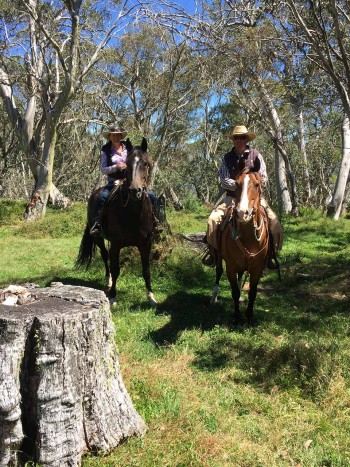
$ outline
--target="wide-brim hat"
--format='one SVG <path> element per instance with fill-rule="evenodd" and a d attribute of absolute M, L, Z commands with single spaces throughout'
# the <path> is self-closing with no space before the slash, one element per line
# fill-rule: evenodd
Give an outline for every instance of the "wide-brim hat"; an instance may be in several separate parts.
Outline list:
<path fill-rule="evenodd" d="M 121 138 L 123 139 L 127 136 L 128 132 L 122 128 L 116 125 L 112 125 L 108 127 L 107 130 L 102 133 L 103 137 L 107 139 L 108 139 L 110 134 L 121 134 Z"/>
<path fill-rule="evenodd" d="M 251 141 L 255 139 L 256 137 L 255 133 L 248 131 L 246 127 L 242 125 L 238 125 L 237 127 L 236 125 L 229 135 L 229 138 L 233 140 L 235 136 L 243 135 L 247 136 L 248 141 Z"/>

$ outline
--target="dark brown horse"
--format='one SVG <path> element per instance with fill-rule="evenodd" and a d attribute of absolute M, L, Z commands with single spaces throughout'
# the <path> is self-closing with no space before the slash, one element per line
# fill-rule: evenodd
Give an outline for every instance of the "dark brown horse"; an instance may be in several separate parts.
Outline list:
<path fill-rule="evenodd" d="M 260 204 L 262 182 L 258 172 L 260 168 L 260 160 L 256 159 L 252 168 L 244 168 L 245 162 L 240 160 L 241 173 L 236 179 L 236 197 L 232 206 L 228 208 L 228 212 L 223 220 L 221 236 L 219 243 L 219 259 L 216 266 L 216 281 L 213 291 L 211 303 L 216 303 L 219 287 L 219 282 L 223 272 L 222 262 L 221 258 L 225 259 L 227 276 L 230 283 L 234 307 L 233 324 L 241 323 L 240 302 L 240 296 L 241 280 L 244 272 L 247 271 L 250 277 L 250 286 L 248 296 L 248 304 L 246 312 L 247 321 L 250 326 L 253 322 L 253 310 L 257 292 L 257 286 L 266 264 L 268 255 L 269 234 L 266 214 L 264 209 Z"/>
<path fill-rule="evenodd" d="M 89 267 L 96 245 L 100 248 L 101 254 L 105 267 L 107 285 L 110 286 L 109 295 L 112 304 L 116 299 L 116 284 L 120 271 L 120 250 L 125 247 L 136 246 L 140 253 L 142 265 L 142 272 L 146 287 L 146 293 L 150 304 L 155 306 L 156 302 L 152 290 L 150 272 L 150 256 L 153 224 L 152 205 L 151 201 L 147 194 L 146 187 L 148 177 L 151 166 L 151 160 L 147 152 L 147 142 L 144 137 L 140 146 L 133 146 L 129 139 L 126 141 L 127 155 L 127 177 L 121 184 L 112 191 L 102 213 L 101 222 L 103 237 L 91 237 L 90 230 L 93 220 L 93 215 L 97 197 L 102 188 L 92 193 L 88 203 L 88 220 L 81 243 L 77 263 Z M 109 253 L 106 248 L 104 238 L 110 242 Z"/>

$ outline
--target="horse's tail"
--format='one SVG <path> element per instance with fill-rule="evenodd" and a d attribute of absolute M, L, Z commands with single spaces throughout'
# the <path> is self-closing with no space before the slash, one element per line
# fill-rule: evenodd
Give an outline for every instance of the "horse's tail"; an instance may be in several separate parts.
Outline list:
<path fill-rule="evenodd" d="M 86 266 L 86 270 L 88 268 L 91 262 L 96 246 L 93 238 L 90 232 L 90 228 L 88 224 L 87 224 L 82 238 L 76 263 L 77 266 Z"/>

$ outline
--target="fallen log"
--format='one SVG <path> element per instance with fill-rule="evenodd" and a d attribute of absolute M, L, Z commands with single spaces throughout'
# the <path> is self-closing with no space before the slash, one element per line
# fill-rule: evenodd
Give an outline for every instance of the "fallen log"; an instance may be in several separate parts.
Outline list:
<path fill-rule="evenodd" d="M 108 452 L 130 436 L 143 434 L 146 429 L 145 423 L 135 409 L 127 392 L 120 373 L 109 303 L 104 293 L 91 288 L 72 286 L 56 283 L 47 288 L 29 288 L 23 292 L 27 299 L 20 305 L 9 299 L 9 292 L 3 292 L 3 296 L 11 305 L 0 304 L 0 467 L 23 465 L 30 460 L 44 467 L 70 467 L 80 465 L 82 454 L 88 451 Z"/>

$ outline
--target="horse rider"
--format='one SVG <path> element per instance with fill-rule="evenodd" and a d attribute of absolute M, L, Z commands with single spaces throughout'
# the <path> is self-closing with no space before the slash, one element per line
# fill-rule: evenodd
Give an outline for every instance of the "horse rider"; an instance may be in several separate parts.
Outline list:
<path fill-rule="evenodd" d="M 110 125 L 107 130 L 102 133 L 103 137 L 109 141 L 102 146 L 100 157 L 100 164 L 101 172 L 106 175 L 108 183 L 99 194 L 96 204 L 94 213 L 93 224 L 90 230 L 90 234 L 94 237 L 99 237 L 102 235 L 100 222 L 102 211 L 111 191 L 115 185 L 117 180 L 122 180 L 126 178 L 127 172 L 126 168 L 127 150 L 123 140 L 127 136 L 128 132 L 124 129 L 117 125 Z M 147 194 L 151 200 L 153 209 L 153 234 L 157 235 L 163 230 L 158 226 L 159 222 L 155 216 L 155 212 L 157 200 L 155 195 L 151 191 L 147 191 Z"/>
<path fill-rule="evenodd" d="M 240 171 L 239 166 L 239 161 L 242 155 L 246 160 L 246 167 L 252 167 L 256 158 L 260 159 L 260 168 L 259 173 L 262 179 L 263 186 L 267 181 L 266 165 L 262 156 L 257 149 L 250 147 L 248 143 L 254 140 L 256 136 L 253 132 L 248 131 L 244 125 L 239 125 L 234 127 L 229 136 L 233 143 L 233 147 L 228 153 L 223 156 L 219 172 L 220 183 L 222 188 L 226 191 L 226 195 L 213 210 L 208 219 L 206 239 L 209 246 L 209 250 L 202 260 L 203 264 L 210 266 L 214 265 L 218 247 L 217 235 L 219 226 L 223 218 L 228 206 L 234 204 L 235 192 L 236 184 L 235 179 L 238 175 Z M 261 197 L 261 204 L 267 213 L 269 230 L 272 237 L 272 241 L 269 246 L 269 252 L 267 266 L 271 269 L 279 268 L 276 259 L 276 253 L 282 248 L 283 236 L 281 225 L 277 217 L 268 204 L 265 198 Z"/>

